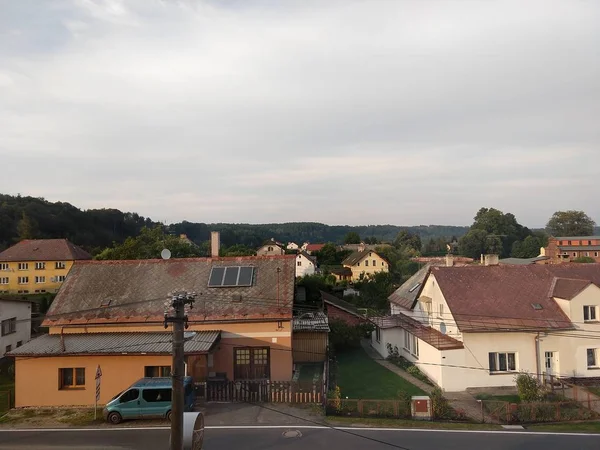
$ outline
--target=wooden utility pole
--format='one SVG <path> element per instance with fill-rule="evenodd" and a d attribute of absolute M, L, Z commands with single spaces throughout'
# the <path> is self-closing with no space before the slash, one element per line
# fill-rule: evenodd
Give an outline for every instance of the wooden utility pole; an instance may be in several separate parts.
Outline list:
<path fill-rule="evenodd" d="M 164 305 L 172 308 L 173 315 L 169 315 L 169 311 L 165 311 L 165 318 L 164 325 L 166 329 L 169 323 L 173 323 L 172 352 L 172 400 L 171 423 L 171 450 L 183 450 L 183 431 L 184 395 L 184 377 L 185 373 L 184 350 L 184 327 L 187 328 L 186 306 L 192 307 L 196 294 L 194 293 L 177 293 L 172 295 L 170 301 Z"/>

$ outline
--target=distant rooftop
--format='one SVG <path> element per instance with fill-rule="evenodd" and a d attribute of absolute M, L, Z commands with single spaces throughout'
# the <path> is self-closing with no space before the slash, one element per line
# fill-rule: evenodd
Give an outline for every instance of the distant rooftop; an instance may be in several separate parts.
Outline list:
<path fill-rule="evenodd" d="M 84 250 L 65 239 L 37 239 L 33 240 L 23 240 L 0 253 L 0 262 L 31 261 L 61 261 L 88 260 L 93 257 Z"/>

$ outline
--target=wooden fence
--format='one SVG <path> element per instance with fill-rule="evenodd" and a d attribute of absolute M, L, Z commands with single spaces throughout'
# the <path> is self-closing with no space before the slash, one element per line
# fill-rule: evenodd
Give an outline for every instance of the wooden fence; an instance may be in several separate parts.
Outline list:
<path fill-rule="evenodd" d="M 321 383 L 309 385 L 292 382 L 262 381 L 208 381 L 205 386 L 205 399 L 209 402 L 239 402 L 262 403 L 321 403 L 323 400 L 322 387 Z"/>

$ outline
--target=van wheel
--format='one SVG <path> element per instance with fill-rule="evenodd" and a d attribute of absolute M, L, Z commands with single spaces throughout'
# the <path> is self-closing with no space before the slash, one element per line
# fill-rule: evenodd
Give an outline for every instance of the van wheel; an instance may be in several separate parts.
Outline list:
<path fill-rule="evenodd" d="M 117 412 L 112 412 L 108 415 L 107 420 L 108 422 L 112 424 L 119 424 L 122 420 L 122 416 Z"/>
<path fill-rule="evenodd" d="M 166 414 L 166 418 L 170 423 L 172 416 L 172 412 L 170 409 Z"/>

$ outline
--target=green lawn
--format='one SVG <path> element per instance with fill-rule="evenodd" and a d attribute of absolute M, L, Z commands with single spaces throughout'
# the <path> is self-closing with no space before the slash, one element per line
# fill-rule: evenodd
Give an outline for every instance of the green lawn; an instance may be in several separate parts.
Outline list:
<path fill-rule="evenodd" d="M 404 391 L 411 395 L 426 395 L 423 391 L 379 364 L 368 356 L 362 348 L 337 354 L 337 384 L 341 391 L 342 398 L 383 400 L 384 399 L 397 399 L 397 391 Z"/>
<path fill-rule="evenodd" d="M 588 390 L 593 394 L 600 396 L 600 387 L 598 386 L 589 386 L 591 387 L 587 387 L 587 391 Z"/>

